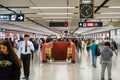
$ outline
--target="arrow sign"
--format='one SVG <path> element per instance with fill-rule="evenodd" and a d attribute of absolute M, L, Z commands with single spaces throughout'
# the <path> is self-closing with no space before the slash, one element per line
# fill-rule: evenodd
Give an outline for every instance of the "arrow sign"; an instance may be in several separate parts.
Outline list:
<path fill-rule="evenodd" d="M 16 21 L 24 21 L 24 14 L 17 14 L 16 19 Z"/>
<path fill-rule="evenodd" d="M 21 16 L 19 17 L 17 18 L 21 20 L 23 19 L 23 16 Z"/>
<path fill-rule="evenodd" d="M 10 21 L 14 22 L 19 21 L 19 22 L 24 21 L 24 14 L 0 14 L 0 21 Z"/>

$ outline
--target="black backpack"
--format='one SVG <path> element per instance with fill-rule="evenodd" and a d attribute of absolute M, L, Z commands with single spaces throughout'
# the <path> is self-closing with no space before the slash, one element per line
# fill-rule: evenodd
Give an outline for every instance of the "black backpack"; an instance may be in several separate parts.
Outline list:
<path fill-rule="evenodd" d="M 97 47 L 99 46 L 96 46 L 95 51 L 96 56 L 100 56 L 101 53 L 99 48 Z"/>

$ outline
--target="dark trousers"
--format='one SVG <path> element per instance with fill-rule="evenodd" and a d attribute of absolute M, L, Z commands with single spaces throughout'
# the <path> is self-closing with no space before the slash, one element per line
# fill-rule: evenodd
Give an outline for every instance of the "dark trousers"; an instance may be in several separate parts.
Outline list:
<path fill-rule="evenodd" d="M 24 75 L 25 77 L 29 77 L 30 67 L 30 54 L 21 54 L 22 64 L 23 62 Z"/>

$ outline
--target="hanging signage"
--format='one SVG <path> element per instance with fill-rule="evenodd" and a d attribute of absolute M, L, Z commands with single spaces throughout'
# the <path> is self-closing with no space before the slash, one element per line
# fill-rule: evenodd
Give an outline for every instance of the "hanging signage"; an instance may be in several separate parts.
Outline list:
<path fill-rule="evenodd" d="M 103 23 L 101 22 L 80 22 L 78 23 L 79 27 L 84 27 L 82 28 L 87 27 L 102 27 L 103 25 Z"/>
<path fill-rule="evenodd" d="M 5 32 L 5 29 L 4 28 L 0 28 L 0 32 Z"/>
<path fill-rule="evenodd" d="M 19 22 L 24 21 L 24 14 L 0 14 L 0 21 L 14 21 L 12 22 L 21 21 Z"/>
<path fill-rule="evenodd" d="M 49 27 L 68 27 L 68 22 L 49 22 Z"/>

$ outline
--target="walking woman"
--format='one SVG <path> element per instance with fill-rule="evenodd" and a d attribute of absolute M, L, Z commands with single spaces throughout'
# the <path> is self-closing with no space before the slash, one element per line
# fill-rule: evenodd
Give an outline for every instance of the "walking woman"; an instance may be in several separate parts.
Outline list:
<path fill-rule="evenodd" d="M 18 57 L 15 52 L 13 48 L 12 47 L 11 43 L 9 41 L 5 40 L 3 40 L 2 42 L 1 40 L 0 47 L 0 80 L 20 80 L 20 73 L 21 63 L 19 59 L 18 58 Z"/>

